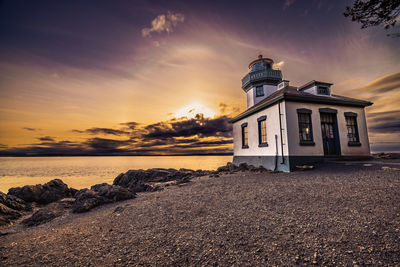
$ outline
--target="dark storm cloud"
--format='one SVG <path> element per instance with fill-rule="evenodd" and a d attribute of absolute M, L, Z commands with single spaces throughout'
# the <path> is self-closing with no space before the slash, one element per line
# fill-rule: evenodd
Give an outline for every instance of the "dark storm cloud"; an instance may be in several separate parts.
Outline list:
<path fill-rule="evenodd" d="M 400 144 L 397 142 L 377 142 L 375 143 L 371 143 L 371 149 L 372 153 L 383 152 L 399 152 L 400 150 Z"/>
<path fill-rule="evenodd" d="M 368 113 L 368 118 L 370 118 L 374 120 L 389 120 L 399 118 L 400 114 L 400 110 L 396 111 L 392 111 L 380 112 L 376 112 Z"/>
<path fill-rule="evenodd" d="M 173 147 L 178 148 L 184 149 L 199 148 L 203 148 L 209 150 L 213 150 L 215 146 L 217 149 L 222 148 L 226 149 L 227 148 L 221 146 L 225 145 L 230 144 L 233 144 L 233 140 L 231 139 L 228 140 L 224 140 L 208 141 L 199 141 L 191 143 L 186 144 L 181 142 L 177 144 Z M 207 148 L 211 146 L 213 149 Z"/>
<path fill-rule="evenodd" d="M 142 148 L 150 147 L 165 146 L 170 146 L 180 144 L 184 144 L 197 142 L 200 140 L 197 138 L 189 138 L 182 139 L 170 138 L 168 139 L 157 139 L 145 140 L 141 140 L 140 144 L 137 145 L 141 147 Z"/>
<path fill-rule="evenodd" d="M 111 150 L 120 148 L 120 147 L 132 144 L 132 140 L 121 140 L 109 139 L 94 137 L 96 138 L 91 138 L 86 141 L 85 144 L 87 144 L 89 148 L 92 148 L 96 150 Z"/>
<path fill-rule="evenodd" d="M 231 137 L 232 126 L 229 122 L 229 118 L 227 116 L 223 116 L 215 118 L 204 118 L 204 116 L 198 113 L 195 118 L 190 119 L 186 120 L 178 120 L 176 121 L 172 120 L 167 122 L 162 122 L 146 126 L 145 129 L 148 133 L 143 135 L 143 139 L 167 139 L 175 137 L 190 137 L 196 135 L 200 137 L 217 136 Z"/>
<path fill-rule="evenodd" d="M 390 111 L 388 112 L 380 112 L 372 113 L 368 114 L 368 118 L 370 126 L 369 127 L 372 132 L 381 133 L 400 133 L 400 111 Z"/>
<path fill-rule="evenodd" d="M 118 129 L 106 128 L 102 128 L 94 127 L 89 129 L 83 130 L 71 130 L 74 132 L 81 133 L 85 133 L 93 135 L 100 134 L 116 135 L 117 136 L 124 135 L 128 135 L 131 133 L 129 132 Z"/>
<path fill-rule="evenodd" d="M 36 138 L 39 140 L 42 141 L 49 141 L 54 142 L 55 140 L 55 139 L 49 136 L 45 136 L 43 137 Z"/>
<path fill-rule="evenodd" d="M 397 121 L 385 122 L 379 122 L 369 128 L 373 131 L 371 132 L 386 133 L 400 133 L 400 123 L 397 119 Z"/>
<path fill-rule="evenodd" d="M 122 155 L 130 153 L 132 151 L 128 148 L 120 148 L 122 147 L 131 144 L 132 142 L 128 140 L 118 140 L 98 138 L 92 138 L 82 142 L 61 141 L 59 142 L 42 142 L 38 144 L 32 144 L 26 147 L 20 148 L 12 148 L 0 150 L 0 155 L 5 156 L 54 156 L 87 155 Z"/>
<path fill-rule="evenodd" d="M 131 129 L 132 130 L 133 130 L 139 126 L 140 124 L 141 123 L 133 122 L 124 122 L 126 123 L 121 123 L 119 124 L 127 127 Z"/>
<path fill-rule="evenodd" d="M 205 141 L 199 142 L 196 144 L 201 145 L 215 145 L 232 144 L 233 142 L 233 140 L 231 139 L 227 140 L 223 140 L 211 141 Z"/>
<path fill-rule="evenodd" d="M 182 118 L 176 118 L 169 120 L 148 125 L 144 125 L 134 122 L 119 123 L 122 126 L 126 126 L 130 131 L 126 130 L 107 128 L 94 127 L 86 130 L 72 130 L 73 132 L 84 133 L 94 135 L 100 135 L 107 134 L 117 136 L 121 136 L 130 135 L 125 139 L 114 139 L 97 137 L 89 138 L 81 142 L 74 142 L 66 140 L 57 142 L 51 136 L 45 136 L 37 138 L 41 143 L 28 144 L 24 147 L 8 148 L 5 146 L 0 146 L 0 155 L 7 156 L 35 156 L 76 155 L 184 155 L 217 154 L 228 154 L 232 152 L 228 145 L 232 144 L 231 132 L 232 128 L 229 122 L 230 117 L 224 116 L 213 118 L 204 118 L 202 114 L 197 114 L 194 118 L 190 119 Z"/>
<path fill-rule="evenodd" d="M 84 150 L 81 143 L 76 143 L 68 141 L 61 141 L 59 142 L 43 142 L 39 144 L 33 144 L 29 146 L 25 147 L 11 148 L 3 150 L 0 150 L 0 156 L 49 156 L 72 155 L 82 155 Z"/>

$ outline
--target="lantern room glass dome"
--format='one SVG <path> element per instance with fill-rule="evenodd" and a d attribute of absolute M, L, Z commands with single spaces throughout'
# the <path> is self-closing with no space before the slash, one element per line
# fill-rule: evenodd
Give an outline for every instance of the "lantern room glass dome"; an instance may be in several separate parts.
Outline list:
<path fill-rule="evenodd" d="M 272 65 L 274 62 L 272 59 L 268 58 L 263 58 L 262 54 L 261 56 L 260 54 L 257 59 L 253 61 L 249 64 L 249 69 L 251 69 L 251 72 L 266 69 L 272 69 Z"/>

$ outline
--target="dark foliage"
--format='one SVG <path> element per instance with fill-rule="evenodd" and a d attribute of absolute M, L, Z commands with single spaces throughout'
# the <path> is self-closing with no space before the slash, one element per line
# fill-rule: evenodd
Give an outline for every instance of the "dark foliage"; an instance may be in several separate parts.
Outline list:
<path fill-rule="evenodd" d="M 387 29 L 396 25 L 396 19 L 400 13 L 400 0 L 371 0 L 367 1 L 359 0 L 355 0 L 352 7 L 347 6 L 344 15 L 346 17 L 351 17 L 352 21 L 358 22 L 362 24 L 361 28 L 365 28 L 373 26 L 384 25 L 384 28 Z"/>

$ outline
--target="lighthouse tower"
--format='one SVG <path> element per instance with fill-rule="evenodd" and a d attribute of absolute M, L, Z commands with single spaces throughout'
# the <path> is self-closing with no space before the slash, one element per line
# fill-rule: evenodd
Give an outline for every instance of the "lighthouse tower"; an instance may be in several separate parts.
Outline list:
<path fill-rule="evenodd" d="M 250 71 L 242 80 L 242 89 L 246 92 L 247 96 L 247 109 L 258 103 L 273 93 L 277 91 L 278 84 L 282 82 L 282 74 L 280 70 L 275 70 L 272 68 L 274 61 L 269 58 L 265 58 L 261 55 L 259 55 L 258 58 L 250 63 L 249 66 Z"/>

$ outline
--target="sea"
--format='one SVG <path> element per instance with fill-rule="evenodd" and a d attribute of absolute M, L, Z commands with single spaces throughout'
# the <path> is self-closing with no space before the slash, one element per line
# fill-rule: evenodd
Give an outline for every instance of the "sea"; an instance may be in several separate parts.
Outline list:
<path fill-rule="evenodd" d="M 193 169 L 214 170 L 232 160 L 232 156 L 114 156 L 108 157 L 104 156 L 88 157 L 74 156 L 76 157 L 0 157 L 0 191 L 6 193 L 9 188 L 27 185 L 32 185 L 45 183 L 56 178 L 62 179 L 68 186 L 78 189 L 87 188 L 94 184 L 103 183 L 112 183 L 116 176 L 131 169 L 170 168 L 180 169 L 181 168 Z"/>

